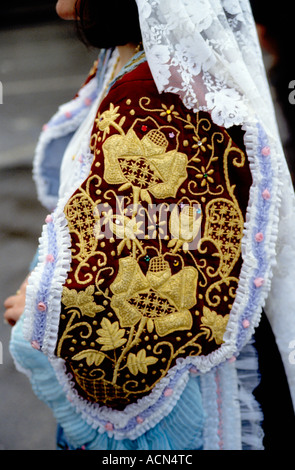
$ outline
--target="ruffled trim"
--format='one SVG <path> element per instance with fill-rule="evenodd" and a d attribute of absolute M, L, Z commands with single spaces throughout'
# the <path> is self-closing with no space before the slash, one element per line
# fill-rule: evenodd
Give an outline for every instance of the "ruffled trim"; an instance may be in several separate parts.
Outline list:
<path fill-rule="evenodd" d="M 48 181 L 44 177 L 42 171 L 42 165 L 46 154 L 46 150 L 48 146 L 52 141 L 70 134 L 76 130 L 89 112 L 89 108 L 98 95 L 97 77 L 94 77 L 81 89 L 76 97 L 71 101 L 61 106 L 57 112 L 48 123 L 44 125 L 37 144 L 33 165 L 33 178 L 36 186 L 38 198 L 47 209 L 51 211 L 56 207 L 57 201 L 57 196 L 49 194 L 48 187 Z"/>
<path fill-rule="evenodd" d="M 254 130 L 246 126 L 245 144 L 253 178 L 253 184 L 250 190 L 250 197 L 246 215 L 245 236 L 242 241 L 243 265 L 241 271 L 239 284 L 236 297 L 236 302 L 242 305 L 242 313 L 239 317 L 238 323 L 237 350 L 241 350 L 246 343 L 250 340 L 261 318 L 261 313 L 270 290 L 274 267 L 276 263 L 276 244 L 278 236 L 279 216 L 279 210 L 281 202 L 282 183 L 280 177 L 279 159 L 280 154 L 274 140 L 271 142 L 259 122 Z"/>
<path fill-rule="evenodd" d="M 40 349 L 49 356 L 53 356 L 54 352 L 59 325 L 59 319 L 61 308 L 61 299 L 64 281 L 70 268 L 71 260 L 71 250 L 70 252 L 71 241 L 66 221 L 63 215 L 57 209 L 56 212 L 46 218 L 47 225 L 44 226 L 40 243 L 38 264 L 29 278 L 27 290 L 25 311 L 24 312 L 24 335 L 27 340 L 31 341 L 32 346 L 36 349 Z"/>
<path fill-rule="evenodd" d="M 101 433 L 107 432 L 108 437 L 118 439 L 130 439 L 134 440 L 155 426 L 172 411 L 182 394 L 187 384 L 190 374 L 189 370 L 186 368 L 178 370 L 175 368 L 155 386 L 153 390 L 149 396 L 144 397 L 136 403 L 130 404 L 122 411 L 114 410 L 82 399 L 74 388 L 74 383 L 71 382 L 72 378 L 71 374 L 67 374 L 64 362 L 59 359 L 51 358 L 50 361 L 55 371 L 57 377 L 68 399 L 75 407 L 77 411 L 88 424 Z"/>

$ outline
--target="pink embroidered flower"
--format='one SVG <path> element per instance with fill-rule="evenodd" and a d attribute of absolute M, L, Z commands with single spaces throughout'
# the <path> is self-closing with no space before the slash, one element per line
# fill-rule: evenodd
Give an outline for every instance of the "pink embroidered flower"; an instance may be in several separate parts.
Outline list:
<path fill-rule="evenodd" d="M 41 302 L 39 302 L 37 307 L 40 312 L 42 312 L 46 311 L 46 307 L 45 303 Z"/>
<path fill-rule="evenodd" d="M 47 215 L 45 219 L 45 222 L 48 223 L 49 223 L 53 221 L 53 219 L 51 215 Z"/>
<path fill-rule="evenodd" d="M 64 113 L 66 118 L 69 119 L 72 117 L 72 113 L 69 111 L 67 111 Z"/>
<path fill-rule="evenodd" d="M 166 388 L 164 392 L 164 396 L 166 397 L 170 397 L 173 393 L 173 389 L 171 388 Z"/>
<path fill-rule="evenodd" d="M 259 232 L 258 232 L 255 237 L 255 240 L 258 242 L 262 242 L 264 238 L 264 237 L 263 233 Z"/>
<path fill-rule="evenodd" d="M 266 189 L 262 192 L 262 196 L 265 200 L 269 200 L 271 196 L 271 195 L 268 189 Z"/>
<path fill-rule="evenodd" d="M 106 422 L 105 429 L 108 431 L 113 431 L 113 424 L 109 422 L 107 424 Z"/>
<path fill-rule="evenodd" d="M 263 156 L 269 156 L 270 154 L 270 147 L 266 146 L 262 148 L 261 153 Z"/>
<path fill-rule="evenodd" d="M 264 279 L 260 277 L 259 277 L 255 279 L 254 282 L 255 286 L 257 287 L 261 287 L 264 283 Z"/>
<path fill-rule="evenodd" d="M 243 320 L 242 324 L 244 328 L 249 328 L 250 324 L 249 320 L 245 319 L 246 320 Z"/>
<path fill-rule="evenodd" d="M 46 261 L 49 263 L 55 262 L 54 261 L 54 256 L 52 254 L 48 254 L 46 257 Z"/>
<path fill-rule="evenodd" d="M 198 371 L 196 367 L 191 367 L 189 370 L 190 374 L 193 375 L 197 375 L 198 373 Z"/>
<path fill-rule="evenodd" d="M 138 424 L 142 424 L 144 421 L 145 420 L 141 417 L 139 415 L 136 419 L 136 420 Z"/>

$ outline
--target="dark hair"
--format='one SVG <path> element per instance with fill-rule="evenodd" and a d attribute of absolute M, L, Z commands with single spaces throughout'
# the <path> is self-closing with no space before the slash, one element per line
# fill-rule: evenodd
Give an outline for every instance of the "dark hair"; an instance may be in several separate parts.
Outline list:
<path fill-rule="evenodd" d="M 104 48 L 110 48 L 131 43 L 138 44 L 142 41 L 139 21 L 137 5 L 135 0 L 77 0 L 76 5 L 76 11 L 78 32 L 82 41 L 88 45 L 101 49 Z"/>

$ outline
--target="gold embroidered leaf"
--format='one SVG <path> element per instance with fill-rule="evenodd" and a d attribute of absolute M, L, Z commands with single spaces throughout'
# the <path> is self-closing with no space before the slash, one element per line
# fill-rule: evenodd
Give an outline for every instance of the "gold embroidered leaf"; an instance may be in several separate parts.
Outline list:
<path fill-rule="evenodd" d="M 86 362 L 88 366 L 90 366 L 94 364 L 97 366 L 101 364 L 105 357 L 105 355 L 98 351 L 89 349 L 88 350 L 82 351 L 71 358 L 74 360 L 78 361 L 86 358 Z"/>
<path fill-rule="evenodd" d="M 95 341 L 102 345 L 101 351 L 113 350 L 121 346 L 126 343 L 127 339 L 124 337 L 125 333 L 125 329 L 119 329 L 119 321 L 112 323 L 106 318 L 104 318 L 101 323 L 101 328 L 97 332 L 99 338 Z"/>
<path fill-rule="evenodd" d="M 146 352 L 143 348 L 141 351 L 139 351 L 137 355 L 131 353 L 128 355 L 127 364 L 129 370 L 133 375 L 137 375 L 139 371 L 140 372 L 144 374 L 147 374 L 148 370 L 148 366 L 155 364 L 158 360 L 158 359 L 152 356 L 150 356 L 146 357 Z"/>
<path fill-rule="evenodd" d="M 83 290 L 78 292 L 74 289 L 70 289 L 64 286 L 62 297 L 62 302 L 66 308 L 72 308 L 79 309 L 82 315 L 85 315 L 93 318 L 96 314 L 104 310 L 104 307 L 95 303 L 93 295 L 95 287 L 92 285 Z"/>

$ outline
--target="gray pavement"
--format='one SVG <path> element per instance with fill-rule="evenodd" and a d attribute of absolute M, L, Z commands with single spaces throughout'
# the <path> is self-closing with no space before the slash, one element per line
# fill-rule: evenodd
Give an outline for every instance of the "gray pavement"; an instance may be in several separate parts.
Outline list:
<path fill-rule="evenodd" d="M 36 142 L 42 125 L 56 110 L 60 104 L 72 98 L 87 74 L 95 57 L 95 51 L 89 51 L 77 40 L 72 24 L 59 20 L 46 23 L 0 29 L 0 80 L 3 86 L 3 104 L 0 104 L 0 343 L 0 432 L 0 450 L 51 450 L 55 448 L 55 432 L 56 424 L 50 410 L 36 398 L 31 389 L 28 379 L 16 370 L 8 350 L 10 329 L 2 320 L 4 298 L 16 291 L 28 271 L 28 267 L 35 252 L 42 223 L 47 212 L 38 202 L 31 174 L 32 159 Z"/>

